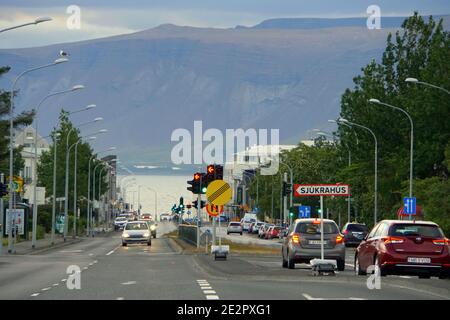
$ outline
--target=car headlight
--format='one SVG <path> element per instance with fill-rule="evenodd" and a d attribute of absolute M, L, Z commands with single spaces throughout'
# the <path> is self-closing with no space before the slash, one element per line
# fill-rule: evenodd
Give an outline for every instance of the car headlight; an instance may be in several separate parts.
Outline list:
<path fill-rule="evenodd" d="M 157 228 L 155 227 L 157 226 L 153 225 L 149 228 L 153 231 Z"/>
<path fill-rule="evenodd" d="M 128 238 L 129 236 L 129 234 L 127 233 L 125 233 L 121 236 L 124 238 Z"/>
<path fill-rule="evenodd" d="M 145 234 L 144 232 L 144 237 L 149 237 L 150 235 L 150 234 L 146 232 Z"/>

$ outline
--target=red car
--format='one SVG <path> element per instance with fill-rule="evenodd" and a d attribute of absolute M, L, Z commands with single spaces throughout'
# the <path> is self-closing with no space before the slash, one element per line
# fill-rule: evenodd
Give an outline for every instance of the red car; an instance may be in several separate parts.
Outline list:
<path fill-rule="evenodd" d="M 272 226 L 266 231 L 265 235 L 265 239 L 279 238 L 279 233 L 281 229 L 281 228 L 276 226 Z"/>
<path fill-rule="evenodd" d="M 399 274 L 416 275 L 420 278 L 428 278 L 431 276 L 438 276 L 442 278 L 450 276 L 450 249 L 449 240 L 444 235 L 440 227 L 436 224 L 432 222 L 399 220 L 384 220 L 377 224 L 365 238 L 357 248 L 355 256 L 355 272 L 359 275 L 365 275 L 369 266 L 374 265 L 378 266 L 382 276 L 389 274 Z"/>

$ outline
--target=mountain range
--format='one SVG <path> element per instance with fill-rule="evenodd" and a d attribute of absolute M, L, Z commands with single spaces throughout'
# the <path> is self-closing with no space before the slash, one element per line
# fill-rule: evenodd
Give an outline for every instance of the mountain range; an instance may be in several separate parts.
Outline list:
<path fill-rule="evenodd" d="M 36 102 L 47 93 L 64 89 L 76 84 L 83 84 L 87 88 L 79 92 L 52 98 L 42 108 L 38 116 L 41 135 L 46 135 L 56 123 L 60 107 L 73 110 L 92 103 L 98 104 L 94 111 L 79 113 L 73 116 L 74 123 L 81 123 L 97 116 L 104 118 L 101 128 L 107 128 L 110 133 L 98 138 L 94 145 L 96 149 L 116 144 L 119 156 L 124 162 L 149 165 L 170 162 L 171 134 L 175 128 L 193 129 L 193 120 L 203 120 L 203 128 L 233 129 L 238 128 L 279 128 L 281 142 L 294 143 L 307 136 L 307 130 L 326 126 L 327 120 L 338 116 L 340 97 L 345 89 L 352 86 L 352 80 L 371 59 L 380 60 L 388 33 L 397 31 L 404 18 L 390 18 L 383 22 L 387 26 L 379 30 L 368 30 L 365 19 L 269 19 L 253 27 L 239 26 L 227 29 L 184 27 L 168 24 L 135 33 L 72 43 L 66 43 L 34 48 L 0 50 L 0 64 L 13 67 L 8 75 L 0 79 L 0 88 L 9 89 L 13 77 L 27 68 L 47 63 L 57 58 L 60 50 L 68 51 L 70 62 L 27 75 L 19 83 L 20 92 L 15 103 L 18 111 L 34 108 Z M 100 129 L 100 125 L 83 127 L 84 134 Z M 444 16 L 445 25 L 448 30 L 450 18 Z"/>

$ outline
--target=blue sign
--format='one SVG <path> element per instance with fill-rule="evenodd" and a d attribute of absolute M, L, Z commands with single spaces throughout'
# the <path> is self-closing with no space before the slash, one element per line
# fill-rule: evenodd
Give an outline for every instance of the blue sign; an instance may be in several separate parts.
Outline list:
<path fill-rule="evenodd" d="M 310 218 L 311 216 L 311 207 L 309 206 L 299 206 L 299 213 L 298 217 L 301 218 Z"/>
<path fill-rule="evenodd" d="M 416 213 L 416 198 L 414 197 L 408 198 L 410 197 L 405 197 L 404 200 L 404 214 L 415 215 Z"/>

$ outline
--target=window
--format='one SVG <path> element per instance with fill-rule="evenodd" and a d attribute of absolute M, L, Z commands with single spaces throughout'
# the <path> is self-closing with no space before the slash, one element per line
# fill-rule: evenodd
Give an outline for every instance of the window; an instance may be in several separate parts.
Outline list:
<path fill-rule="evenodd" d="M 389 226 L 385 223 L 384 223 L 380 225 L 375 234 L 374 237 L 381 237 L 387 235 L 388 227 Z"/>
<path fill-rule="evenodd" d="M 437 226 L 432 225 L 406 224 L 397 224 L 392 227 L 390 231 L 390 235 L 395 236 L 418 236 L 438 238 L 444 237 L 441 231 Z"/>
<path fill-rule="evenodd" d="M 320 224 L 308 223 L 299 223 L 296 229 L 296 233 L 311 234 L 320 234 L 321 228 Z M 322 224 L 324 225 L 323 226 L 324 234 L 332 234 L 339 233 L 338 229 L 335 223 L 327 222 Z"/>
<path fill-rule="evenodd" d="M 381 224 L 379 224 L 375 226 L 369 234 L 368 237 L 369 239 L 374 237 L 376 232 L 380 225 Z"/>

